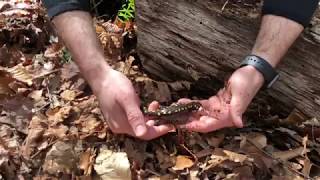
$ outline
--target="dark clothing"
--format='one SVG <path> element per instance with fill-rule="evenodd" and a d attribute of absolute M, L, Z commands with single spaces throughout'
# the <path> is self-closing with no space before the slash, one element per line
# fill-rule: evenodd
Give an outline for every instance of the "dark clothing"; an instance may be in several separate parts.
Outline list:
<path fill-rule="evenodd" d="M 262 14 L 271 14 L 288 18 L 304 26 L 304 27 L 308 26 L 313 15 L 315 11 L 318 6 L 319 0 L 264 0 L 264 6 L 263 4 Z M 90 0 L 43 0 L 48 12 L 49 17 L 51 18 L 59 14 L 68 11 L 75 10 L 79 10 L 90 11 Z"/>
<path fill-rule="evenodd" d="M 49 17 L 52 18 L 64 12 L 75 10 L 91 11 L 90 10 L 90 0 L 43 0 L 43 2 L 47 10 Z"/>
<path fill-rule="evenodd" d="M 264 5 L 262 10 L 262 14 L 271 14 L 279 16 L 285 17 L 299 23 L 305 27 L 308 26 L 315 11 L 318 6 L 319 0 L 264 0 Z"/>

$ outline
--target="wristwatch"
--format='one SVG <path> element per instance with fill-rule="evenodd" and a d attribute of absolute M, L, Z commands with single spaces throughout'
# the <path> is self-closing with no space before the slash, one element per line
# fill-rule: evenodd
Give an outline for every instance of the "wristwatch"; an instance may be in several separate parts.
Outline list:
<path fill-rule="evenodd" d="M 263 76 L 265 81 L 264 86 L 265 89 L 267 89 L 271 87 L 277 80 L 279 77 L 279 75 L 275 70 L 267 61 L 260 57 L 255 55 L 247 55 L 240 65 L 240 67 L 250 65 L 256 68 Z"/>

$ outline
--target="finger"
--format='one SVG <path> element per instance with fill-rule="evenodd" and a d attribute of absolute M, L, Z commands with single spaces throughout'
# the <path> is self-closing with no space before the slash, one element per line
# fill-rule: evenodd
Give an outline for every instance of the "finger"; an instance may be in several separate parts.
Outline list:
<path fill-rule="evenodd" d="M 192 100 L 185 98 L 181 98 L 183 99 L 179 99 L 178 102 L 180 104 L 186 104 L 192 102 Z"/>
<path fill-rule="evenodd" d="M 157 138 L 175 130 L 175 127 L 171 125 L 162 125 L 158 126 L 147 126 L 148 130 L 146 134 L 140 138 L 143 138 L 141 139 L 149 140 Z"/>
<path fill-rule="evenodd" d="M 155 110 L 159 109 L 160 105 L 159 102 L 155 101 L 154 101 L 150 103 L 148 107 L 148 111 L 157 111 Z"/>
<path fill-rule="evenodd" d="M 147 120 L 146 123 L 147 126 L 154 126 L 155 124 L 155 120 Z"/>
<path fill-rule="evenodd" d="M 139 107 L 139 104 L 136 95 L 134 94 L 130 95 L 129 93 L 129 95 L 122 98 L 123 99 L 118 100 L 118 103 L 121 105 L 125 112 L 127 116 L 128 121 L 134 132 L 137 137 L 140 137 L 146 134 L 147 133 L 147 129 L 145 123 L 144 117 Z"/>
<path fill-rule="evenodd" d="M 222 121 L 215 118 L 214 118 L 207 116 L 202 116 L 199 121 L 193 121 L 184 125 L 184 128 L 191 131 L 201 132 L 204 133 L 214 131 L 222 128 L 229 127 L 233 126 L 233 124 L 228 121 Z"/>

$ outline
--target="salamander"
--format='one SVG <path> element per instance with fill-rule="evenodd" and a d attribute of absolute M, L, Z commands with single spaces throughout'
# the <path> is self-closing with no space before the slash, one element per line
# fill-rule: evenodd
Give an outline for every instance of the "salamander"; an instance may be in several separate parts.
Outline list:
<path fill-rule="evenodd" d="M 172 124 L 176 125 L 181 124 L 185 124 L 188 120 L 190 116 L 193 112 L 198 111 L 202 105 L 198 102 L 189 102 L 191 103 L 181 104 L 177 104 L 175 103 L 169 106 L 161 106 L 158 110 L 154 111 L 150 111 L 144 110 L 144 114 L 154 119 L 155 121 L 155 125 L 168 124 Z"/>

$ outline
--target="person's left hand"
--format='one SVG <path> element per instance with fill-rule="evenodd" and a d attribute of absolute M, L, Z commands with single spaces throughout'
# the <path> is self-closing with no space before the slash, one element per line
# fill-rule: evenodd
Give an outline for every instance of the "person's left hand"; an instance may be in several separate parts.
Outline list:
<path fill-rule="evenodd" d="M 200 112 L 189 118 L 192 121 L 179 127 L 185 128 L 191 131 L 202 132 L 208 132 L 217 130 L 222 128 L 231 127 L 243 127 L 242 115 L 246 110 L 248 106 L 256 94 L 263 84 L 264 79 L 261 73 L 257 71 L 254 67 L 250 66 L 245 66 L 235 71 L 230 78 L 226 87 L 220 90 L 217 95 L 212 97 L 207 100 L 201 100 L 200 102 L 204 108 Z M 186 103 L 192 101 L 187 99 L 181 99 L 178 103 Z"/>

